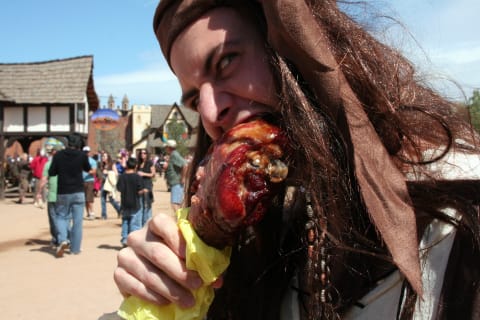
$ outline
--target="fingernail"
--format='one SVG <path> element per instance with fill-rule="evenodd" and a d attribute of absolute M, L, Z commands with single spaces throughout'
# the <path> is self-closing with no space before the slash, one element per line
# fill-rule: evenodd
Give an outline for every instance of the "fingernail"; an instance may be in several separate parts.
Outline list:
<path fill-rule="evenodd" d="M 200 288 L 203 284 L 203 282 L 200 277 L 196 277 L 191 280 L 190 280 L 189 284 L 191 289 L 196 289 Z"/>

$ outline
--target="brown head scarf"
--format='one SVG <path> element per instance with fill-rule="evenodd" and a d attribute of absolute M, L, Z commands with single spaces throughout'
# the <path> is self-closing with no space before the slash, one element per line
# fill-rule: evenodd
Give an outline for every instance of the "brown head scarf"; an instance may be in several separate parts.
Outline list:
<path fill-rule="evenodd" d="M 310 7 L 305 0 L 267 0 L 261 1 L 266 19 L 268 34 L 268 41 L 271 47 L 294 65 L 313 90 L 321 105 L 326 106 L 327 111 L 333 119 L 346 118 L 348 129 L 344 134 L 349 137 L 354 150 L 355 173 L 359 183 L 361 193 L 370 216 L 389 249 L 396 264 L 418 294 L 422 295 L 422 289 L 417 241 L 416 221 L 403 174 L 396 167 L 343 74 L 329 47 L 331 45 L 321 25 L 318 24 Z M 164 55 L 169 61 L 171 46 L 177 36 L 191 23 L 212 8 L 234 1 L 248 2 L 244 0 L 220 1 L 216 0 L 162 0 L 157 8 L 154 20 L 154 30 Z M 319 2 L 311 0 L 309 3 Z"/>

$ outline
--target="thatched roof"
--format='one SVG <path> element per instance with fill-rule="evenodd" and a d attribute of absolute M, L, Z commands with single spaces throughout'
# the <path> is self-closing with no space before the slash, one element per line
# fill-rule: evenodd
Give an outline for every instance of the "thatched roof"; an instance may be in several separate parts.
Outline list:
<path fill-rule="evenodd" d="M 94 88 L 93 77 L 93 56 L 82 56 L 67 59 L 46 61 L 44 62 L 0 64 L 0 101 L 6 101 L 18 104 L 43 104 L 66 103 L 83 103 L 85 95 L 87 95 L 89 109 L 94 111 L 98 108 L 99 102 L 98 97 Z"/>

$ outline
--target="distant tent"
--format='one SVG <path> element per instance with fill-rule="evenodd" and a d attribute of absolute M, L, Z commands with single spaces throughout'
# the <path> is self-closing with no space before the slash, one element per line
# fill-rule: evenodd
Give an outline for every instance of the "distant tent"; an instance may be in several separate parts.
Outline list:
<path fill-rule="evenodd" d="M 65 147 L 64 143 L 57 139 L 52 137 L 50 137 L 46 139 L 44 143 L 45 146 L 51 146 L 56 149 L 60 149 Z"/>
<path fill-rule="evenodd" d="M 102 108 L 104 109 L 99 109 L 93 113 L 91 117 L 91 121 L 93 125 L 96 129 L 103 130 L 110 130 L 118 126 L 118 125 L 120 121 L 120 117 L 117 112 L 113 111 L 115 110 L 110 109 Z"/>

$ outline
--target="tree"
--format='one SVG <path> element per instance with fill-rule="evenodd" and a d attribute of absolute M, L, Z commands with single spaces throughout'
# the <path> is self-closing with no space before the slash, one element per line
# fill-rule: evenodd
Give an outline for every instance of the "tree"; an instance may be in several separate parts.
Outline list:
<path fill-rule="evenodd" d="M 168 135 L 168 139 L 172 139 L 176 141 L 177 143 L 177 150 L 182 156 L 186 156 L 188 152 L 188 148 L 186 144 L 185 135 L 187 131 L 185 124 L 183 121 L 176 120 L 172 120 L 167 123 L 166 127 Z"/>
<path fill-rule="evenodd" d="M 96 129 L 95 131 L 97 146 L 97 151 L 105 151 L 112 156 L 112 159 L 115 160 L 120 149 L 125 148 L 124 141 L 118 138 L 120 135 L 120 130 L 121 130 L 120 126 L 113 129 L 107 131 Z"/>
<path fill-rule="evenodd" d="M 476 88 L 473 92 L 472 96 L 468 100 L 467 106 L 470 114 L 472 124 L 475 129 L 479 132 L 480 132 L 480 90 Z"/>

